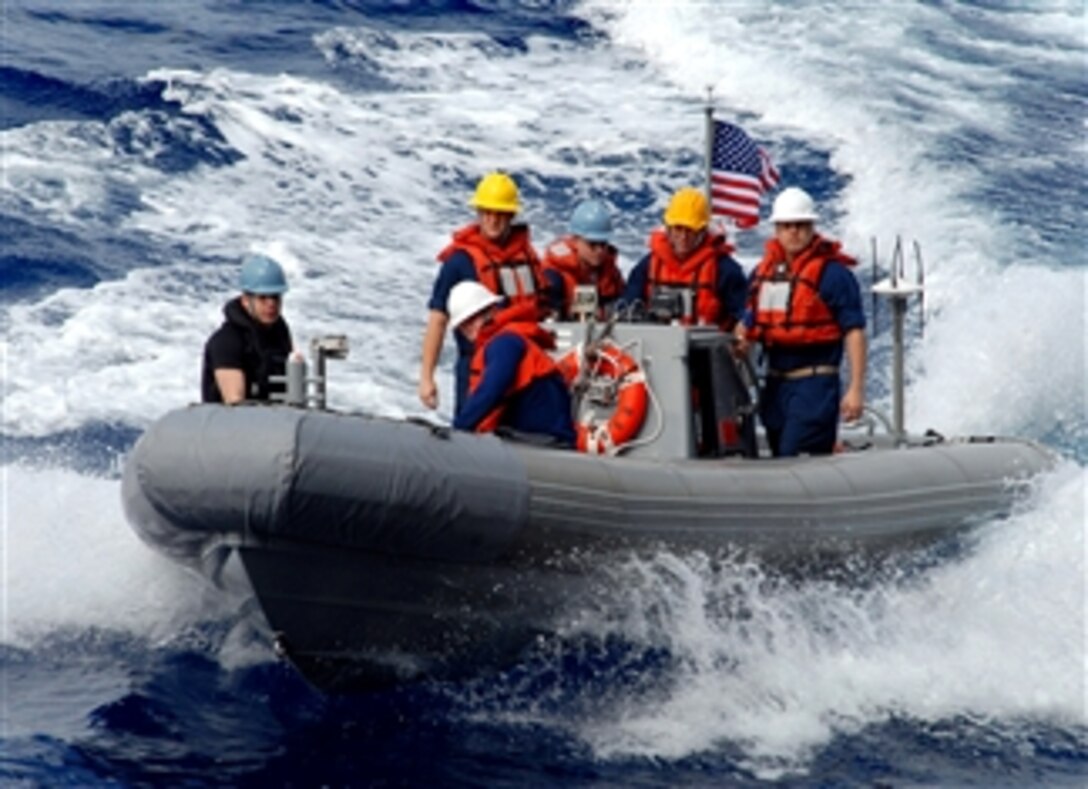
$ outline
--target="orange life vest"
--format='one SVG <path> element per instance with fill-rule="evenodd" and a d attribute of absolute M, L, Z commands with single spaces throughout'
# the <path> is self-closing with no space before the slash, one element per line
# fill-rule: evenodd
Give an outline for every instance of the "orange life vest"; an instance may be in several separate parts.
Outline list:
<path fill-rule="evenodd" d="M 455 232 L 449 245 L 439 253 L 438 260 L 445 263 L 456 251 L 464 251 L 470 256 L 474 264 L 479 282 L 495 293 L 506 296 L 511 304 L 526 302 L 538 304 L 542 287 L 539 258 L 531 245 L 528 226 L 521 224 L 512 226 L 506 244 L 500 245 L 485 236 L 481 231 L 478 223 L 472 223 Z"/>
<path fill-rule="evenodd" d="M 819 282 L 828 262 L 837 261 L 848 266 L 855 266 L 855 259 L 841 252 L 840 244 L 816 235 L 808 247 L 787 264 L 785 251 L 775 238 L 766 243 L 764 256 L 754 270 L 748 299 L 748 309 L 755 319 L 748 336 L 767 345 L 806 345 L 839 341 L 844 334 L 830 309 L 819 294 Z"/>
<path fill-rule="evenodd" d="M 617 253 L 615 247 L 609 245 L 605 256 L 599 267 L 595 269 L 582 263 L 578 258 L 575 238 L 570 235 L 555 241 L 546 248 L 542 264 L 543 270 L 553 270 L 560 275 L 564 288 L 564 298 L 561 317 L 569 317 L 569 311 L 573 298 L 575 287 L 581 285 L 592 285 L 596 287 L 599 304 L 615 301 L 622 293 L 624 288 L 624 279 L 617 265 Z M 599 311 L 598 317 L 603 317 L 603 311 Z"/>
<path fill-rule="evenodd" d="M 535 304 L 523 302 L 500 311 L 491 322 L 482 327 L 476 341 L 476 348 L 470 363 L 469 391 L 474 392 L 483 378 L 485 350 L 491 341 L 502 334 L 512 333 L 522 337 L 525 341 L 526 351 L 519 364 L 515 378 L 505 393 L 502 401 L 477 424 L 475 430 L 480 433 L 493 432 L 499 425 L 507 404 L 511 397 L 530 386 L 535 381 L 550 375 L 559 375 L 559 369 L 546 351 L 556 348 L 554 334 L 537 324 L 537 309 Z"/>
<path fill-rule="evenodd" d="M 686 292 L 690 294 L 684 302 L 691 305 L 688 313 L 680 318 L 684 326 L 699 323 L 721 326 L 724 330 L 731 330 L 736 320 L 731 316 L 722 314 L 722 304 L 717 292 L 718 266 L 717 257 L 730 254 L 734 249 L 721 234 L 708 232 L 703 242 L 689 257 L 682 261 L 677 258 L 664 229 L 658 229 L 651 233 L 649 244 L 651 255 L 647 280 L 647 303 L 658 290 Z"/>

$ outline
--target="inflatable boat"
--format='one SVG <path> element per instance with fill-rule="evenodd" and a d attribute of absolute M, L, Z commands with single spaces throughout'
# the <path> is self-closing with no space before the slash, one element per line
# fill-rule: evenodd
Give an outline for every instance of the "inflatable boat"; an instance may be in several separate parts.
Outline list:
<path fill-rule="evenodd" d="M 754 424 L 754 383 L 745 366 L 733 363 L 728 337 L 712 329 L 650 324 L 616 324 L 596 338 L 592 322 L 554 325 L 579 406 L 581 451 L 554 447 L 532 436 L 467 434 L 434 424 L 333 412 L 323 408 L 324 360 L 316 342 L 320 396 L 315 403 L 303 369 L 287 373 L 288 404 L 202 405 L 173 410 L 148 428 L 125 462 L 122 491 L 126 515 L 143 540 L 223 586 L 254 596 L 277 648 L 319 687 L 337 689 L 373 686 L 407 678 L 451 676 L 508 660 L 566 613 L 600 593 L 600 567 L 613 560 L 661 551 L 751 554 L 769 565 L 799 572 L 854 556 L 878 556 L 926 545 L 975 523 L 1007 515 L 1034 477 L 1053 463 L 1052 453 L 1031 441 L 985 436 L 910 435 L 887 418 L 844 432 L 840 450 L 828 457 L 770 458 Z"/>

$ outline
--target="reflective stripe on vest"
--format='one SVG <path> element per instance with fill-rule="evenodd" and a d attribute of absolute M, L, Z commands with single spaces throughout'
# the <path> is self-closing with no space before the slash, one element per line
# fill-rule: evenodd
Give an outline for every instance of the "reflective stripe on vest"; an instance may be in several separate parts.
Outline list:
<path fill-rule="evenodd" d="M 838 244 L 815 235 L 812 243 L 788 264 L 785 259 L 785 251 L 776 239 L 768 240 L 764 257 L 754 270 L 748 302 L 754 319 L 750 337 L 767 345 L 806 345 L 839 341 L 843 335 L 834 315 L 819 293 L 819 284 L 825 268 L 833 260 L 849 266 L 855 261 L 841 252 Z"/>
<path fill-rule="evenodd" d="M 541 289 L 540 266 L 539 260 L 529 241 L 529 229 L 524 225 L 513 225 L 505 244 L 501 246 L 483 235 L 478 224 L 474 223 L 462 228 L 454 233 L 451 243 L 439 254 L 438 259 L 445 263 L 456 251 L 462 251 L 469 255 L 475 268 L 478 281 L 494 292 L 507 297 L 511 303 L 528 302 L 537 303 Z"/>
<path fill-rule="evenodd" d="M 609 245 L 607 255 L 596 270 L 581 264 L 574 247 L 575 242 L 573 237 L 566 237 L 552 243 L 546 250 L 542 266 L 544 270 L 552 270 L 559 274 L 564 290 L 563 316 L 569 316 L 575 288 L 580 285 L 589 285 L 594 287 L 598 295 L 598 303 L 607 303 L 615 300 L 622 294 L 624 283 L 623 277 L 616 264 L 617 256 L 615 248 Z"/>
<path fill-rule="evenodd" d="M 503 262 L 501 263 L 490 263 L 489 266 L 497 273 L 499 287 L 497 292 L 508 297 L 512 300 L 518 297 L 530 296 L 538 293 L 532 265 L 527 262 Z"/>

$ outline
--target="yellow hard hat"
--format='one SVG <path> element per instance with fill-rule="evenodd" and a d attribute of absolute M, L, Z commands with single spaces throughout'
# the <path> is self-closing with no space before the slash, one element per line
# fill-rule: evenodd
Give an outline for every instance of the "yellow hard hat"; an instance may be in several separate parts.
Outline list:
<path fill-rule="evenodd" d="M 692 187 L 684 187 L 674 193 L 664 214 L 664 222 L 666 226 L 680 226 L 689 228 L 693 230 L 702 230 L 708 226 L 710 219 L 710 208 L 705 194 L 701 191 Z"/>
<path fill-rule="evenodd" d="M 517 185 L 509 175 L 501 172 L 491 172 L 486 175 L 478 182 L 475 193 L 469 204 L 476 208 L 500 212 L 516 213 L 520 210 L 518 190 Z"/>

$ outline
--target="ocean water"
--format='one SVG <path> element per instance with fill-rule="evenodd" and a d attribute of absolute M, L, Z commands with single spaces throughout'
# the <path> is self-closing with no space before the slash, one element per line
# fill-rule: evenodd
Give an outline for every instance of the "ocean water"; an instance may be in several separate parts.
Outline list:
<path fill-rule="evenodd" d="M 25 786 L 249 785 L 254 786 L 1082 786 L 1088 778 L 1085 512 L 1088 456 L 1086 401 L 1086 11 L 1082 2 L 747 2 L 236 0 L 6 0 L 2 6 L 0 238 L 0 436 L 0 785 Z M 870 239 L 887 251 L 898 235 L 923 247 L 927 288 L 925 328 L 911 327 L 907 422 L 913 429 L 1022 435 L 1045 442 L 1064 457 L 1011 518 L 981 525 L 945 560 L 910 560 L 861 586 L 783 578 L 729 557 L 666 554 L 609 568 L 631 599 L 577 616 L 503 673 L 351 697 L 322 696 L 277 659 L 235 605 L 139 542 L 121 515 L 118 469 L 142 429 L 166 410 L 198 398 L 200 349 L 231 292 L 240 255 L 263 250 L 285 262 L 292 285 L 285 309 L 298 339 L 346 332 L 352 354 L 332 368 L 331 406 L 394 416 L 419 414 L 414 378 L 435 253 L 469 216 L 465 202 L 479 174 L 495 167 L 515 173 L 537 241 L 562 233 L 572 203 L 593 193 L 616 207 L 623 266 L 634 263 L 671 190 L 699 180 L 706 88 L 718 110 L 768 146 L 785 179 L 817 196 L 827 229 L 867 261 L 858 273 L 868 284 Z M 887 332 L 874 336 L 870 399 L 888 405 Z M 737 238 L 741 262 L 756 262 L 766 227 Z M 439 380 L 447 418 L 452 370 L 447 356 Z"/>

